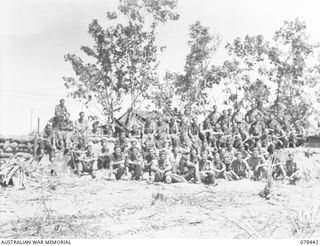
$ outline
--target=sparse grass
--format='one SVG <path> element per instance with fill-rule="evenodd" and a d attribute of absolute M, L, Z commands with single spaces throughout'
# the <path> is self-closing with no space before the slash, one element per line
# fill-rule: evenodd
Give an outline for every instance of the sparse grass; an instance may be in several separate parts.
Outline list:
<path fill-rule="evenodd" d="M 311 207 L 312 208 L 305 208 L 297 210 L 294 215 L 289 218 L 292 223 L 293 226 L 292 231 L 293 236 L 300 237 L 300 238 L 311 237 L 315 232 L 320 231 L 320 203 L 319 205 Z"/>

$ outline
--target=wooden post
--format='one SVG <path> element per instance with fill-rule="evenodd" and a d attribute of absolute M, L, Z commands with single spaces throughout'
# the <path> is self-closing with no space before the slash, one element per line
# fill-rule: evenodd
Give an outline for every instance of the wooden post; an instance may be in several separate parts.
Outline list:
<path fill-rule="evenodd" d="M 36 133 L 34 137 L 33 148 L 33 155 L 35 158 L 37 154 L 38 140 L 38 133 Z"/>
<path fill-rule="evenodd" d="M 37 131 L 39 135 L 40 132 L 40 118 L 38 116 L 37 127 Z"/>

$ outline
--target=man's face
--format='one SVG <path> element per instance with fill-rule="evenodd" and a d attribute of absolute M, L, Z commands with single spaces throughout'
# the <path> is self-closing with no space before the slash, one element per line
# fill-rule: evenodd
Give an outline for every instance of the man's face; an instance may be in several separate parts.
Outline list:
<path fill-rule="evenodd" d="M 213 107 L 213 112 L 216 112 L 217 108 L 217 106 L 215 104 Z"/>
<path fill-rule="evenodd" d="M 221 155 L 217 154 L 214 156 L 215 161 L 218 161 L 216 162 L 220 161 L 220 156 Z"/>
<path fill-rule="evenodd" d="M 133 158 L 134 157 L 136 157 L 138 153 L 137 149 L 135 147 L 132 151 Z"/>
<path fill-rule="evenodd" d="M 121 152 L 120 148 L 116 148 L 115 150 L 115 154 L 119 156 L 121 153 Z"/>
<path fill-rule="evenodd" d="M 293 155 L 289 155 L 289 160 L 292 161 L 294 160 L 294 156 Z"/>
<path fill-rule="evenodd" d="M 152 147 L 149 151 L 150 155 L 153 156 L 155 152 L 155 151 Z"/>
<path fill-rule="evenodd" d="M 253 155 L 254 157 L 258 157 L 258 151 L 256 150 L 254 150 Z"/>
<path fill-rule="evenodd" d="M 80 115 L 80 119 L 84 119 L 84 113 L 80 113 L 79 117 Z"/>
<path fill-rule="evenodd" d="M 65 102 L 64 100 L 60 100 L 60 105 L 63 106 Z"/>
<path fill-rule="evenodd" d="M 205 151 L 202 155 L 202 159 L 205 160 L 207 160 L 208 155 L 207 154 Z"/>
<path fill-rule="evenodd" d="M 166 155 L 165 154 L 161 154 L 160 156 L 160 160 L 164 161 L 166 159 Z"/>
<path fill-rule="evenodd" d="M 132 141 L 131 144 L 132 148 L 133 147 L 137 146 L 137 142 L 136 141 Z"/>
<path fill-rule="evenodd" d="M 107 149 L 107 143 L 105 141 L 102 146 L 103 149 Z"/>
<path fill-rule="evenodd" d="M 50 125 L 49 124 L 46 128 L 47 133 L 48 132 L 51 132 L 52 130 L 52 126 Z"/>
<path fill-rule="evenodd" d="M 87 149 L 88 153 L 91 153 L 92 151 L 92 147 L 90 146 L 89 145 Z"/>
<path fill-rule="evenodd" d="M 70 115 L 68 114 L 65 115 L 67 121 L 68 120 L 70 119 Z"/>
<path fill-rule="evenodd" d="M 242 158 L 241 154 L 237 154 L 236 158 L 239 162 Z"/>
<path fill-rule="evenodd" d="M 83 145 L 84 144 L 84 140 L 82 139 L 80 139 L 79 142 L 80 145 Z"/>

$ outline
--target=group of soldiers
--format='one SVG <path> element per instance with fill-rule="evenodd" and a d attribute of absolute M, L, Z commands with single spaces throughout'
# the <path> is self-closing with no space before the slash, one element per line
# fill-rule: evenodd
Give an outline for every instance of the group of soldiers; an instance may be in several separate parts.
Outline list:
<path fill-rule="evenodd" d="M 46 125 L 43 135 L 39 138 L 38 151 L 39 157 L 48 152 L 50 160 L 54 162 L 56 149 L 61 149 L 72 156 L 69 164 L 71 169 L 78 175 L 88 174 L 95 178 L 97 170 L 105 170 L 111 179 L 147 180 L 148 183 L 161 182 L 169 183 L 176 182 L 184 182 L 203 183 L 216 185 L 218 179 L 224 179 L 230 181 L 242 179 L 248 179 L 261 180 L 267 178 L 267 169 L 272 163 L 272 176 L 276 179 L 288 179 L 292 184 L 300 179 L 299 170 L 292 154 L 288 155 L 288 160 L 282 163 L 275 155 L 275 150 L 282 148 L 296 147 L 305 143 L 303 128 L 299 124 L 291 125 L 284 119 L 280 122 L 273 115 L 267 116 L 253 104 L 248 112 L 243 117 L 239 111 L 224 110 L 220 114 L 215 106 L 200 125 L 196 117 L 190 117 L 191 113 L 186 110 L 183 114 L 175 110 L 175 114 L 168 117 L 161 115 L 155 119 L 147 118 L 142 126 L 134 124 L 120 127 L 113 124 L 101 124 L 95 120 L 90 127 L 84 113 L 80 111 L 78 120 L 72 122 L 64 104 L 64 99 L 61 99 L 59 104 L 55 108 L 55 115 Z M 98 144 L 100 149 L 94 149 Z"/>

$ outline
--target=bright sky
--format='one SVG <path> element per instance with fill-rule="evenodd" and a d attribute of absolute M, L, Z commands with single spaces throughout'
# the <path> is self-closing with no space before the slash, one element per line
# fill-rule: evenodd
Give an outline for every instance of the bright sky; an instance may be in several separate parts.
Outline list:
<path fill-rule="evenodd" d="M 64 87 L 62 77 L 74 75 L 70 64 L 64 62 L 63 56 L 69 52 L 81 55 L 80 46 L 92 43 L 87 33 L 88 25 L 92 19 L 96 18 L 103 22 L 107 11 L 116 10 L 118 0 L 0 0 L 0 134 L 24 134 L 36 128 L 37 116 L 41 118 L 41 128 L 53 114 L 54 108 L 60 98 L 66 98 L 68 92 Z M 165 53 L 160 56 L 160 73 L 166 70 L 175 71 L 182 71 L 187 50 L 188 26 L 198 20 L 204 25 L 209 26 L 213 32 L 220 34 L 223 42 L 213 61 L 218 63 L 227 58 L 223 48 L 225 42 L 231 41 L 238 36 L 262 34 L 268 39 L 272 37 L 274 31 L 282 25 L 283 20 L 292 20 L 297 17 L 301 20 L 306 21 L 308 30 L 311 35 L 311 41 L 320 41 L 320 31 L 319 26 L 320 20 L 318 0 L 299 1 L 294 0 L 180 0 L 178 4 L 179 20 L 175 22 L 171 22 L 159 30 L 159 42 L 167 46 Z M 67 108 L 72 114 L 71 118 L 75 120 L 83 106 L 79 103 L 67 98 L 66 103 Z M 215 98 L 219 101 L 218 92 Z M 31 125 L 31 111 L 33 120 Z"/>

